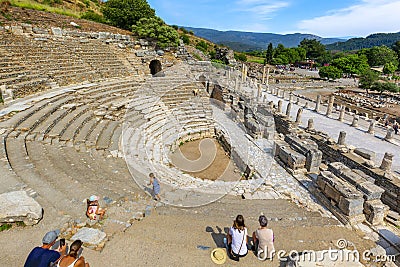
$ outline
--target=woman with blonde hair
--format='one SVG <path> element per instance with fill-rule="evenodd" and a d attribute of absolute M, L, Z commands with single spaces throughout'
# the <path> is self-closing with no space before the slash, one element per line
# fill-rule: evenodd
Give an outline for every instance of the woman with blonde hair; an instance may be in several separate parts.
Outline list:
<path fill-rule="evenodd" d="M 78 257 L 82 245 L 82 241 L 80 240 L 76 240 L 71 244 L 69 253 L 67 256 L 63 257 L 58 261 L 57 266 L 58 267 L 90 267 L 89 263 L 85 262 L 85 260 L 83 256 Z"/>
<path fill-rule="evenodd" d="M 242 257 L 246 256 L 248 252 L 247 245 L 247 229 L 244 222 L 244 219 L 242 215 L 237 215 L 236 219 L 234 220 L 232 228 L 231 226 L 227 237 L 228 245 L 228 254 L 230 258 L 236 261 L 239 261 L 239 258 Z"/>

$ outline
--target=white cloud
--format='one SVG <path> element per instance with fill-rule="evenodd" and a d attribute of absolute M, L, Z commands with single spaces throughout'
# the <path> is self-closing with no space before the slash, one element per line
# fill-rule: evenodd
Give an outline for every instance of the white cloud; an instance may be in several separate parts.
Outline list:
<path fill-rule="evenodd" d="M 300 31 L 319 35 L 324 37 L 331 36 L 366 36 L 372 33 L 385 32 L 396 32 L 400 31 L 400 17 L 398 13 L 400 9 L 400 1 L 378 0 L 363 0 L 358 4 L 343 9 L 330 11 L 327 15 L 301 21 L 297 25 L 298 29 L 295 31 Z"/>
<path fill-rule="evenodd" d="M 279 10 L 290 5 L 289 4 L 288 2 L 281 1 L 277 1 L 255 0 L 238 0 L 240 1 L 236 1 L 236 11 L 249 12 L 251 16 L 252 15 L 256 17 L 257 19 L 266 20 L 270 19 L 273 14 L 274 13 Z"/>

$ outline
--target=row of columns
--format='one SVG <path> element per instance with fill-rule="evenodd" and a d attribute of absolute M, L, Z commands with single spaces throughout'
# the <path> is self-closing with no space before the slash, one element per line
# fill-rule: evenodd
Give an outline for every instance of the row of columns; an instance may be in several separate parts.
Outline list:
<path fill-rule="evenodd" d="M 386 152 L 382 160 L 381 164 L 379 168 L 385 171 L 390 172 L 392 167 L 393 158 L 394 156 L 392 153 Z M 345 131 L 341 131 L 339 134 L 338 140 L 337 143 L 339 146 L 345 146 L 346 144 L 346 133 Z M 309 122 L 309 129 L 310 127 L 310 120 Z M 313 127 L 312 125 L 311 127 Z"/>

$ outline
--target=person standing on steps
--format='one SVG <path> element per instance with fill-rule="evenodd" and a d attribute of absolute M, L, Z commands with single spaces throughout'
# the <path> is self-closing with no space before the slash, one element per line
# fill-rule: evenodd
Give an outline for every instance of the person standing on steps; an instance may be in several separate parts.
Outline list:
<path fill-rule="evenodd" d="M 232 227 L 230 227 L 229 232 L 227 236 L 228 250 L 228 254 L 232 260 L 237 261 L 239 261 L 240 256 L 241 257 L 245 257 L 246 256 L 248 252 L 247 245 L 247 229 L 244 222 L 244 217 L 241 215 L 237 215 L 236 219 L 235 219 Z"/>
<path fill-rule="evenodd" d="M 52 266 L 51 264 L 55 263 L 59 259 L 66 254 L 66 244 L 56 250 L 51 249 L 54 244 L 55 244 L 57 239 L 60 232 L 59 230 L 51 231 L 46 233 L 42 240 L 42 247 L 36 247 L 31 251 L 26 260 L 24 267 L 47 267 Z"/>
<path fill-rule="evenodd" d="M 399 129 L 399 125 L 398 124 L 396 120 L 393 126 L 393 128 L 395 132 L 395 134 L 398 134 Z"/>
<path fill-rule="evenodd" d="M 152 173 L 149 174 L 150 181 L 148 185 L 153 185 L 153 189 L 154 199 L 159 201 L 161 200 L 160 193 L 160 187 L 159 180 L 155 177 L 156 176 Z"/>

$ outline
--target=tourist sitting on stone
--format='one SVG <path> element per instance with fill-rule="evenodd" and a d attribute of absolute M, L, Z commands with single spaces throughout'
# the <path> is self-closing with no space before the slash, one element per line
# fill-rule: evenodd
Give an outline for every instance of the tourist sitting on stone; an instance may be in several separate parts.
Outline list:
<path fill-rule="evenodd" d="M 243 216 L 241 215 L 237 215 L 236 219 L 234 220 L 233 225 L 234 226 L 230 227 L 229 232 L 227 236 L 228 252 L 229 257 L 235 261 L 239 261 L 239 258 L 242 257 L 246 256 L 248 252 L 247 245 L 247 229 L 245 225 Z"/>
<path fill-rule="evenodd" d="M 274 235 L 272 229 L 268 229 L 267 226 L 268 222 L 267 218 L 263 215 L 262 215 L 260 216 L 259 217 L 259 221 L 260 227 L 254 232 L 252 238 L 253 236 L 254 247 L 256 254 L 259 259 L 272 259 L 273 255 L 275 251 L 274 244 Z"/>
<path fill-rule="evenodd" d="M 103 218 L 106 211 L 105 209 L 100 208 L 99 201 L 98 203 L 99 197 L 94 195 L 93 195 L 88 199 L 87 200 L 87 207 L 86 216 L 91 220 L 95 220 L 97 219 L 97 215 L 99 215 L 99 219 L 101 219 Z"/>
<path fill-rule="evenodd" d="M 148 185 L 153 185 L 153 195 L 154 199 L 159 201 L 161 200 L 160 193 L 160 185 L 158 180 L 153 173 L 150 173 L 149 175 L 150 181 Z"/>
<path fill-rule="evenodd" d="M 90 267 L 89 263 L 85 262 L 85 260 L 83 256 L 79 256 L 82 244 L 82 240 L 76 240 L 71 244 L 69 253 L 68 255 L 63 257 L 58 261 L 57 266 L 58 267 Z"/>
<path fill-rule="evenodd" d="M 56 262 L 62 256 L 66 254 L 66 244 L 59 246 L 57 250 L 53 250 L 51 249 L 56 242 L 57 239 L 60 232 L 61 231 L 57 230 L 46 233 L 42 240 L 42 247 L 36 247 L 31 251 L 26 260 L 24 267 L 47 267 Z"/>

